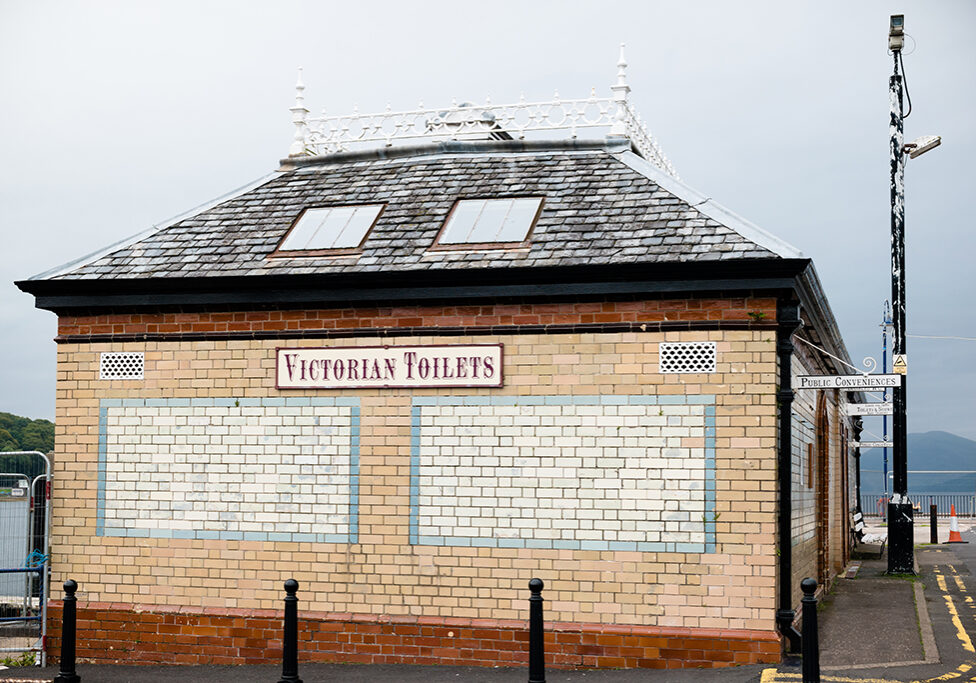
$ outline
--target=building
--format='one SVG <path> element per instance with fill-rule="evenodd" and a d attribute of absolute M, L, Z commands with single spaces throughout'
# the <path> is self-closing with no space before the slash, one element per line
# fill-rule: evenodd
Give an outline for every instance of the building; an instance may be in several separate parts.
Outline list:
<path fill-rule="evenodd" d="M 52 543 L 53 585 L 71 576 L 80 583 L 79 656 L 105 661 L 245 663 L 277 658 L 282 581 L 293 576 L 301 585 L 302 660 L 508 665 L 523 660 L 528 579 L 544 579 L 550 663 L 561 666 L 674 667 L 779 661 L 804 575 L 828 583 L 848 558 L 848 512 L 854 506 L 843 394 L 790 390 L 795 375 L 839 373 L 846 351 L 812 264 L 800 252 L 682 184 L 630 106 L 622 56 L 613 98 L 310 119 L 299 83 L 292 152 L 277 171 L 241 191 L 74 264 L 17 284 L 58 316 L 57 448 Z M 609 128 L 609 137 L 579 138 L 591 125 Z M 566 139 L 533 139 L 560 124 Z"/>

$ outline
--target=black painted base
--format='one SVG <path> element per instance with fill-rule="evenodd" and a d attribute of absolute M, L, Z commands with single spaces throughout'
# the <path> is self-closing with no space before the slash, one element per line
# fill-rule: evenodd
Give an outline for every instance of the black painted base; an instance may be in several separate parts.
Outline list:
<path fill-rule="evenodd" d="M 914 565 L 914 531 L 913 508 L 910 502 L 888 504 L 888 574 L 915 574 Z"/>
<path fill-rule="evenodd" d="M 791 609 L 785 610 L 780 609 L 776 613 L 776 620 L 779 631 L 787 640 L 787 654 L 800 654 L 802 644 L 801 635 L 793 626 L 795 618 L 795 611 Z"/>

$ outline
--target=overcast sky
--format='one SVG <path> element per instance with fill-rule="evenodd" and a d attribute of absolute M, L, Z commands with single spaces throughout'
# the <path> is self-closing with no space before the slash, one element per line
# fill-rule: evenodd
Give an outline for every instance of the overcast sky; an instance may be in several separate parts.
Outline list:
<path fill-rule="evenodd" d="M 12 284 L 140 231 L 274 170 L 292 139 L 291 115 L 297 67 L 303 66 L 308 108 L 336 113 L 408 108 L 462 101 L 515 102 L 523 92 L 528 100 L 611 93 L 619 42 L 626 42 L 632 101 L 687 184 L 804 251 L 815 263 L 853 359 L 880 355 L 882 305 L 890 295 L 888 137 L 888 16 L 903 12 L 908 35 L 904 59 L 914 110 L 906 122 L 906 139 L 940 133 L 943 146 L 909 163 L 906 173 L 908 334 L 967 338 L 971 341 L 909 337 L 909 431 L 946 430 L 975 440 L 976 236 L 973 217 L 976 91 L 976 3 L 969 0 L 876 2 L 659 2 L 497 2 L 471 5 L 454 2 L 64 2 L 0 0 L 0 227 L 5 256 L 0 263 L 0 411 L 52 419 L 55 395 L 55 315 L 34 309 L 32 298 Z M 867 424 L 880 437 L 880 420 Z"/>

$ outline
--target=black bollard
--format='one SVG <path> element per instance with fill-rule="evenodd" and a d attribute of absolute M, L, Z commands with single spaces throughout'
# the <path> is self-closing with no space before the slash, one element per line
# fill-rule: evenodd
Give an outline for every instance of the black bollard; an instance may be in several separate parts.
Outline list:
<path fill-rule="evenodd" d="M 530 596 L 529 633 L 529 674 L 528 683 L 545 683 L 544 637 L 543 600 L 541 593 L 544 587 L 544 582 L 540 579 L 534 578 L 529 581 Z"/>
<path fill-rule="evenodd" d="M 75 670 L 76 646 L 76 605 L 77 599 L 75 595 L 77 584 L 74 580 L 69 579 L 62 585 L 66 594 L 64 599 L 63 606 L 60 665 L 59 673 L 52 683 L 80 683 L 80 679 Z"/>
<path fill-rule="evenodd" d="M 286 592 L 284 612 L 283 635 L 282 677 L 278 683 L 303 683 L 298 676 L 297 612 L 298 599 L 296 595 L 299 583 L 293 579 L 288 579 L 283 586 Z"/>
<path fill-rule="evenodd" d="M 938 544 L 938 533 L 937 510 L 937 505 L 933 503 L 930 506 L 930 542 L 933 544 Z"/>
<path fill-rule="evenodd" d="M 802 608 L 802 683 L 820 683 L 819 651 L 817 617 L 817 601 L 814 595 L 818 585 L 814 578 L 804 578 L 801 583 L 803 595 L 801 600 Z"/>

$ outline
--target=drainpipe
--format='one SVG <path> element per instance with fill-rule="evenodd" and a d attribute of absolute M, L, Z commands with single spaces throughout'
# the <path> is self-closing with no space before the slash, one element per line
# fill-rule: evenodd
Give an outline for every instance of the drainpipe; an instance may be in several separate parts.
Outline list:
<path fill-rule="evenodd" d="M 856 478 L 856 512 L 863 512 L 861 506 L 861 451 L 859 447 L 854 450 Z M 863 428 L 863 421 L 861 417 L 856 417 L 853 421 L 853 437 L 855 442 L 860 442 L 861 435 Z"/>
<path fill-rule="evenodd" d="M 800 326 L 799 303 L 791 298 L 780 297 L 777 302 L 777 351 L 779 371 L 779 388 L 777 393 L 779 438 L 778 443 L 779 500 L 778 523 L 779 575 L 778 591 L 779 595 L 776 619 L 779 632 L 789 640 L 788 649 L 789 653 L 799 653 L 801 648 L 801 634 L 792 626 L 796 616 L 793 607 L 792 574 L 792 531 L 791 527 L 792 499 L 792 405 L 794 394 L 792 387 L 792 357 L 794 349 L 791 337 Z"/>

